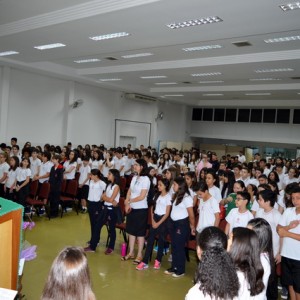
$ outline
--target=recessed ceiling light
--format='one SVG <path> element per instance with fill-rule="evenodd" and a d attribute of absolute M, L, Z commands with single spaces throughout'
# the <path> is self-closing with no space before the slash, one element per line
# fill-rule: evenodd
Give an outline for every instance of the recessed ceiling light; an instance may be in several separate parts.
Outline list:
<path fill-rule="evenodd" d="M 152 56 L 154 54 L 150 53 L 137 53 L 139 54 L 134 54 L 121 56 L 121 57 L 126 59 L 133 58 L 144 57 L 148 56 Z"/>
<path fill-rule="evenodd" d="M 175 85 L 178 83 L 176 82 L 167 82 L 163 83 L 154 83 L 157 85 Z"/>
<path fill-rule="evenodd" d="M 217 83 L 221 83 L 225 82 L 221 80 L 218 80 L 214 81 L 199 81 L 200 84 L 209 84 Z"/>
<path fill-rule="evenodd" d="M 123 79 L 117 78 L 109 78 L 107 79 L 98 79 L 102 82 L 115 81 L 120 81 Z"/>
<path fill-rule="evenodd" d="M 298 9 L 300 8 L 300 2 L 295 2 L 293 3 L 285 4 L 278 6 L 284 11 L 288 11 Z"/>
<path fill-rule="evenodd" d="M 163 78 L 167 78 L 167 76 L 161 75 L 154 75 L 152 76 L 143 76 L 139 78 L 144 79 L 154 79 Z"/>
<path fill-rule="evenodd" d="M 167 94 L 169 95 L 164 95 L 164 97 L 181 97 L 185 95 L 182 94 Z"/>
<path fill-rule="evenodd" d="M 52 49 L 55 48 L 64 47 L 67 45 L 60 43 L 53 43 L 55 44 L 51 44 L 36 46 L 34 46 L 35 49 L 42 50 Z"/>
<path fill-rule="evenodd" d="M 97 59 L 93 58 L 95 59 L 85 59 L 73 61 L 76 63 L 80 63 L 78 64 L 82 63 L 97 62 L 101 61 L 99 60 L 101 59 Z"/>
<path fill-rule="evenodd" d="M 19 54 L 19 52 L 15 51 L 6 51 L 4 52 L 0 52 L 0 56 L 7 56 L 12 55 Z"/>
<path fill-rule="evenodd" d="M 252 78 L 254 79 L 249 79 L 249 81 L 279 81 L 282 79 L 278 78 Z"/>
<path fill-rule="evenodd" d="M 175 29 L 188 27 L 200 25 L 209 24 L 213 23 L 222 22 L 223 20 L 217 16 L 212 16 L 214 17 L 208 17 L 186 21 L 176 23 L 172 23 L 165 25 L 168 27 L 172 29 Z"/>
<path fill-rule="evenodd" d="M 129 36 L 130 34 L 126 32 L 121 32 L 117 33 L 107 34 L 103 35 L 90 37 L 89 38 L 95 41 L 105 40 L 110 39 L 122 37 Z"/>
<path fill-rule="evenodd" d="M 272 94 L 270 93 L 247 93 L 244 95 L 249 96 L 267 96 Z"/>
<path fill-rule="evenodd" d="M 220 72 L 211 72 L 209 73 L 199 73 L 191 74 L 192 77 L 200 77 L 211 76 L 222 75 L 222 73 Z"/>
<path fill-rule="evenodd" d="M 287 72 L 294 71 L 294 69 L 290 68 L 280 68 L 276 69 L 259 69 L 254 71 L 257 73 L 264 73 L 279 72 Z"/>
<path fill-rule="evenodd" d="M 220 45 L 206 45 L 204 46 L 193 47 L 187 48 L 183 48 L 182 50 L 187 52 L 192 51 L 199 51 L 203 50 L 218 49 L 223 47 Z"/>
<path fill-rule="evenodd" d="M 211 93 L 213 94 L 203 94 L 203 96 L 224 96 L 224 94 L 213 93 L 215 94 Z"/>
<path fill-rule="evenodd" d="M 290 36 L 288 37 L 281 37 L 277 38 L 269 39 L 264 40 L 265 43 L 271 43 L 286 42 L 295 41 L 300 40 L 300 36 Z"/>

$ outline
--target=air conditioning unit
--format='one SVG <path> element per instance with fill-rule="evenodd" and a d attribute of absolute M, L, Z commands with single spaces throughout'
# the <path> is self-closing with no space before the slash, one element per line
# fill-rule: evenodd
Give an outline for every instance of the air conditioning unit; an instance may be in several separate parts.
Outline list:
<path fill-rule="evenodd" d="M 151 102 L 156 102 L 157 100 L 156 98 L 140 94 L 132 93 L 125 93 L 125 95 L 124 93 L 125 99 L 130 100 L 144 102 L 148 103 Z"/>

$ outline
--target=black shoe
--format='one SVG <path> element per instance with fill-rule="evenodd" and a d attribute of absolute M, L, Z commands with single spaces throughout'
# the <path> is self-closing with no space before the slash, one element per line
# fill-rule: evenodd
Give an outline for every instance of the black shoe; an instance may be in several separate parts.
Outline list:
<path fill-rule="evenodd" d="M 167 275 L 171 275 L 176 273 L 176 269 L 174 268 L 171 268 L 167 269 L 164 273 Z"/>

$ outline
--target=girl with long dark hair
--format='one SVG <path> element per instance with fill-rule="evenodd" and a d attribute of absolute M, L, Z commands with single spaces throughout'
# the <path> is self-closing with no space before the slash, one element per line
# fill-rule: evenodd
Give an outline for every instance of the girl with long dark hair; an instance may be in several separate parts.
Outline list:
<path fill-rule="evenodd" d="M 193 199 L 190 195 L 185 179 L 181 177 L 174 178 L 173 189 L 175 193 L 173 197 L 173 202 L 171 214 L 171 230 L 170 228 L 171 235 L 172 257 L 172 267 L 165 271 L 165 274 L 170 275 L 174 277 L 179 277 L 184 276 L 185 272 L 185 245 L 191 232 L 195 236 L 195 221 L 193 209 Z"/>
<path fill-rule="evenodd" d="M 154 262 L 154 269 L 159 269 L 162 261 L 164 247 L 166 228 L 166 221 L 169 216 L 171 209 L 171 197 L 168 192 L 170 188 L 170 184 L 169 180 L 165 179 L 158 180 L 158 191 L 154 198 L 154 204 L 151 208 L 151 217 L 152 223 L 147 241 L 147 245 L 146 249 L 145 254 L 142 261 L 136 268 L 138 270 L 148 269 L 148 263 L 153 247 L 155 239 L 158 234 L 158 247 L 157 254 L 156 258 Z"/>

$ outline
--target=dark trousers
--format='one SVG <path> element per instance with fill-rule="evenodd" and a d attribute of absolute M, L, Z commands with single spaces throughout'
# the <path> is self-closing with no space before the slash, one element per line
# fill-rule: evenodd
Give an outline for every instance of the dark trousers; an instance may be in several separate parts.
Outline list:
<path fill-rule="evenodd" d="M 156 236 L 158 235 L 158 249 L 156 259 L 160 262 L 162 261 L 164 246 L 166 231 L 166 225 L 164 221 L 159 227 L 154 229 L 153 227 L 150 228 L 149 235 L 147 239 L 147 245 L 144 256 L 143 261 L 144 263 L 148 264 L 153 248 Z M 161 216 L 154 214 L 154 218 L 155 222 L 157 222 L 164 216 Z"/>
<path fill-rule="evenodd" d="M 14 192 L 10 193 L 10 189 L 8 188 L 6 188 L 6 192 L 4 196 L 4 198 L 8 200 L 15 201 L 16 199 L 16 194 L 15 190 L 12 191 Z"/>
<path fill-rule="evenodd" d="M 114 249 L 115 245 L 116 237 L 116 230 L 117 216 L 114 208 L 111 209 L 105 208 L 105 204 L 103 208 L 107 210 L 106 215 L 107 216 L 103 218 L 103 225 L 100 224 L 101 228 L 100 227 L 100 231 L 102 227 L 106 222 L 108 222 L 109 232 L 110 237 L 109 242 L 108 248 L 113 249 Z"/>
<path fill-rule="evenodd" d="M 88 210 L 90 221 L 91 231 L 90 248 L 94 250 L 96 249 L 97 245 L 100 240 L 100 232 L 102 227 L 104 214 L 102 212 L 102 204 L 100 201 L 98 202 L 89 201 Z"/>
<path fill-rule="evenodd" d="M 20 189 L 17 193 L 17 203 L 25 207 L 26 199 L 26 198 L 29 194 L 30 190 L 29 186 L 29 182 L 28 184 Z M 17 184 L 20 186 L 23 182 L 18 182 Z"/>
<path fill-rule="evenodd" d="M 59 189 L 51 189 L 49 194 L 50 212 L 50 216 L 52 217 L 56 217 L 58 215 L 59 205 L 61 190 Z"/>
<path fill-rule="evenodd" d="M 189 219 L 188 218 L 170 222 L 172 226 L 171 232 L 171 236 L 172 256 L 172 268 L 176 270 L 176 272 L 180 274 L 185 272 L 185 263 L 186 259 L 185 250 L 185 245 L 188 240 L 190 234 Z"/>
<path fill-rule="evenodd" d="M 4 198 L 5 195 L 4 190 L 4 184 L 0 183 L 0 197 L 3 198 Z"/>

